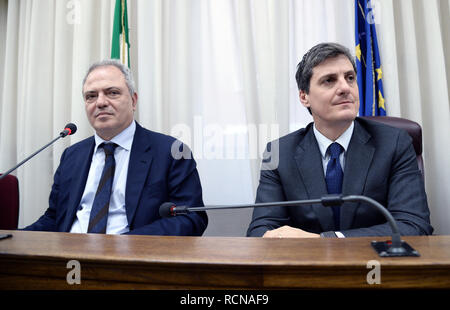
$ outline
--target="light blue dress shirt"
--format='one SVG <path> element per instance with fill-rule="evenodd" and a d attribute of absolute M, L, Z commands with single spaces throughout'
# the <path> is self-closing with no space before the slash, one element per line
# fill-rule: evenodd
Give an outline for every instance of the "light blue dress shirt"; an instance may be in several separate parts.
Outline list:
<path fill-rule="evenodd" d="M 327 151 L 329 145 L 335 142 L 339 143 L 345 151 L 341 153 L 339 158 L 341 166 L 344 172 L 345 162 L 345 157 L 353 132 L 354 126 L 354 122 L 352 122 L 348 129 L 335 140 L 337 141 L 332 141 L 319 132 L 314 123 L 313 131 L 317 141 L 321 155 L 323 167 L 324 176 L 326 176 L 326 172 L 327 166 L 331 156 Z M 335 233 L 338 238 L 346 238 L 341 232 L 337 231 Z"/>
<path fill-rule="evenodd" d="M 326 175 L 327 166 L 331 156 L 327 151 L 329 145 L 335 142 L 339 143 L 345 151 L 341 153 L 339 158 L 342 169 L 344 170 L 345 164 L 345 157 L 353 132 L 354 126 L 354 122 L 352 122 L 348 129 L 340 136 L 334 141 L 329 139 L 319 132 L 314 124 L 313 128 L 314 134 L 318 143 L 319 149 L 321 154 L 323 167 L 324 175 Z"/>
<path fill-rule="evenodd" d="M 122 234 L 128 232 L 129 228 L 125 206 L 125 194 L 130 154 L 136 127 L 135 120 L 126 129 L 109 141 L 104 140 L 95 133 L 95 146 L 91 164 L 85 188 L 76 214 L 76 218 L 71 228 L 70 232 L 75 233 L 87 233 L 90 214 L 92 206 L 105 162 L 105 155 L 103 149 L 98 149 L 99 145 L 104 142 L 116 143 L 118 146 L 115 150 L 114 154 L 116 165 L 109 208 L 106 234 Z"/>

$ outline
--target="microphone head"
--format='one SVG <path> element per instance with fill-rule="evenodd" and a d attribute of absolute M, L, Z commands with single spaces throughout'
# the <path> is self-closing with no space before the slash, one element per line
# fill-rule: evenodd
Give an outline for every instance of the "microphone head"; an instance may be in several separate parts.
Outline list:
<path fill-rule="evenodd" d="M 174 215 L 172 211 L 176 206 L 174 203 L 168 202 L 162 203 L 159 209 L 159 215 L 163 218 L 171 217 L 174 216 Z"/>
<path fill-rule="evenodd" d="M 72 135 L 73 134 L 77 131 L 77 127 L 76 125 L 72 123 L 68 123 L 65 127 L 65 130 L 67 130 L 67 129 L 71 131 L 67 134 L 69 135 Z"/>
<path fill-rule="evenodd" d="M 65 127 L 63 131 L 60 134 L 61 137 L 66 137 L 68 135 L 72 135 L 77 131 L 77 127 L 76 125 L 72 123 L 68 123 Z"/>

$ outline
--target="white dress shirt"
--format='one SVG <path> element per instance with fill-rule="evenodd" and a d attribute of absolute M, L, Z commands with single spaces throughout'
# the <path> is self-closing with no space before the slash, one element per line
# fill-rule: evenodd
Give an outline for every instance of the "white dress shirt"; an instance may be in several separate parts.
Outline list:
<path fill-rule="evenodd" d="M 128 232 L 129 228 L 125 206 L 125 196 L 126 184 L 130 154 L 136 126 L 134 121 L 126 129 L 109 141 L 104 140 L 95 133 L 95 146 L 91 164 L 85 188 L 76 214 L 76 218 L 71 228 L 70 232 L 75 233 L 87 233 L 90 214 L 93 203 L 105 162 L 105 154 L 103 149 L 98 149 L 99 145 L 104 142 L 115 143 L 119 146 L 115 148 L 114 156 L 116 164 L 114 178 L 112 186 L 106 233 L 109 234 L 120 234 Z"/>
<path fill-rule="evenodd" d="M 337 138 L 336 141 L 333 141 L 324 136 L 321 132 L 320 134 L 314 123 L 313 128 L 314 134 L 318 143 L 319 149 L 321 154 L 324 174 L 326 177 L 326 172 L 327 166 L 331 156 L 327 150 L 330 145 L 335 142 L 339 143 L 345 151 L 341 153 L 339 158 L 341 166 L 344 172 L 345 162 L 345 158 L 347 151 L 353 132 L 354 126 L 354 122 L 352 122 L 348 129 Z M 344 238 L 345 236 L 340 232 L 334 232 L 338 238 Z"/>

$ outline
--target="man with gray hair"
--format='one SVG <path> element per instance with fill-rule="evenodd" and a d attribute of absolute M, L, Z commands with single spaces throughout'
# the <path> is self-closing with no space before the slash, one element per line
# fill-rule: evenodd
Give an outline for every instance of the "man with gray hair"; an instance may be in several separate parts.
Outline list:
<path fill-rule="evenodd" d="M 105 60 L 94 64 L 90 67 L 83 81 L 82 91 L 87 117 L 95 131 L 95 135 L 73 145 L 65 150 L 61 157 L 60 164 L 55 174 L 47 211 L 33 224 L 24 229 L 26 230 L 54 231 L 80 233 L 133 234 L 152 235 L 186 235 L 201 236 L 207 225 L 207 215 L 203 212 L 195 212 L 171 218 L 160 218 L 159 208 L 162 203 L 169 201 L 179 205 L 202 206 L 202 190 L 194 159 L 190 155 L 175 159 L 172 153 L 174 144 L 183 155 L 189 149 L 175 138 L 148 130 L 140 126 L 133 118 L 138 98 L 130 69 L 116 60 Z"/>
<path fill-rule="evenodd" d="M 314 199 L 320 198 L 327 194 L 364 195 L 374 199 L 386 207 L 396 220 L 402 235 L 430 235 L 434 229 L 430 226 L 429 211 L 421 173 L 418 168 L 412 141 L 407 132 L 357 117 L 359 106 L 359 94 L 354 60 L 347 48 L 337 43 L 321 43 L 309 49 L 298 66 L 296 76 L 301 104 L 307 108 L 313 117 L 313 122 L 306 127 L 285 136 L 267 146 L 268 151 L 275 145 L 279 147 L 278 167 L 268 167 L 264 160 L 256 199 L 257 203 Z M 379 236 L 391 235 L 391 228 L 379 211 L 364 203 L 345 203 L 341 206 L 325 207 L 321 205 L 255 208 L 247 235 L 274 238 L 292 237 L 297 238 Z"/>

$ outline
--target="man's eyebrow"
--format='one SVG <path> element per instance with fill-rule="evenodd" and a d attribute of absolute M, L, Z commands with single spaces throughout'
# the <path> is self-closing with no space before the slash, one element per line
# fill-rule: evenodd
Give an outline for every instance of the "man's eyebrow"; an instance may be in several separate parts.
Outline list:
<path fill-rule="evenodd" d="M 112 86 L 104 89 L 105 91 L 116 90 L 121 90 L 121 88 L 116 86 Z"/>
<path fill-rule="evenodd" d="M 101 90 L 105 91 L 118 90 L 120 90 L 120 87 L 112 86 L 110 87 L 108 87 L 104 89 Z M 96 90 L 88 90 L 84 92 L 84 94 L 88 94 L 89 92 L 89 94 L 98 93 L 98 91 Z"/>
<path fill-rule="evenodd" d="M 87 90 L 89 91 L 85 91 L 84 94 L 84 95 L 89 94 L 95 94 L 98 92 L 94 90 Z"/>
<path fill-rule="evenodd" d="M 327 73 L 319 77 L 318 80 L 321 80 L 325 78 L 334 77 L 338 75 L 339 74 L 332 72 L 334 73 Z M 353 70 L 349 70 L 346 72 L 344 72 L 344 75 L 355 74 L 357 73 Z"/>
<path fill-rule="evenodd" d="M 322 80 L 326 78 L 338 76 L 337 75 L 336 73 L 328 73 L 326 74 L 325 74 L 319 77 L 318 80 Z"/>

